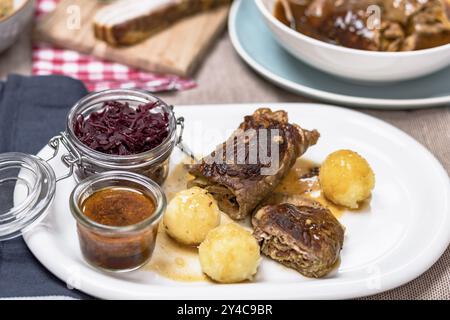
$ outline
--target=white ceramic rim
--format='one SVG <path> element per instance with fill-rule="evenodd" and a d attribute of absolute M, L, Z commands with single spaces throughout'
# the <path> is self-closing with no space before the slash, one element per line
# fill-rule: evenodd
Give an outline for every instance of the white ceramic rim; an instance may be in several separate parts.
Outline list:
<path fill-rule="evenodd" d="M 83 280 L 85 292 L 93 296 L 111 299 L 140 299 L 139 289 L 147 288 L 145 296 L 149 299 L 158 299 L 162 300 L 171 299 L 185 300 L 191 298 L 208 300 L 217 299 L 232 300 L 238 298 L 243 300 L 250 299 L 267 299 L 267 297 L 275 297 L 274 292 L 278 292 L 280 297 L 275 299 L 298 299 L 299 286 L 295 283 L 283 284 L 246 284 L 220 285 L 220 297 L 213 298 L 213 292 L 215 288 L 207 287 L 159 286 L 161 285 L 135 284 L 119 279 L 114 279 L 119 285 L 121 281 L 125 285 L 119 289 L 105 285 L 106 277 L 91 271 Z M 450 218 L 447 217 L 440 226 L 433 239 L 427 239 L 430 250 L 424 250 L 409 263 L 407 272 L 402 268 L 391 271 L 382 275 L 383 283 L 390 283 L 381 288 L 369 288 L 364 280 L 347 281 L 347 291 L 323 292 L 320 285 L 308 286 L 310 299 L 345 299 L 372 295 L 393 289 L 413 280 L 429 269 L 441 256 L 447 248 L 450 242 Z M 369 121 L 375 125 L 384 127 L 385 131 L 404 141 L 427 158 L 428 168 L 432 168 L 439 176 L 440 182 L 447 185 L 447 191 L 443 190 L 446 195 L 443 200 L 446 210 L 450 216 L 450 182 L 447 173 L 437 159 L 423 146 L 404 132 L 385 122 L 365 114 L 353 110 L 320 104 L 302 103 L 263 103 L 273 108 L 281 108 L 285 106 L 314 105 L 321 108 L 325 108 L 332 112 L 337 109 L 351 117 L 365 121 Z M 25 234 L 24 238 L 27 245 L 36 258 L 51 272 L 63 281 L 72 279 L 71 266 L 55 262 L 66 258 L 58 252 L 50 256 L 46 254 L 40 245 L 39 241 L 33 243 Z M 214 105 L 218 108 L 240 107 L 238 105 Z M 257 108 L 260 104 L 244 104 Z M 184 108 L 190 106 L 177 106 L 177 108 Z M 147 290 L 152 286 L 155 290 Z"/>
<path fill-rule="evenodd" d="M 236 51 L 246 63 L 262 76 L 268 80 L 287 90 L 298 94 L 302 94 L 310 98 L 314 98 L 333 103 L 337 103 L 343 105 L 350 105 L 356 107 L 365 107 L 379 109 L 399 110 L 404 109 L 416 109 L 425 107 L 440 106 L 450 103 L 450 95 L 441 97 L 417 99 L 384 99 L 357 97 L 353 96 L 338 94 L 312 88 L 286 79 L 275 74 L 257 62 L 245 51 L 240 42 L 237 33 L 236 24 L 237 14 L 241 4 L 242 0 L 235 0 L 231 9 L 228 22 L 228 27 L 231 41 Z M 307 38 L 309 42 L 314 40 L 321 45 L 328 45 L 334 47 L 340 48 L 340 47 L 328 44 L 305 36 L 288 28 L 278 21 L 283 26 L 289 31 Z M 358 52 L 362 50 L 344 48 L 344 49 Z M 427 52 L 433 48 L 416 52 Z M 442 46 L 437 48 L 446 47 Z"/>

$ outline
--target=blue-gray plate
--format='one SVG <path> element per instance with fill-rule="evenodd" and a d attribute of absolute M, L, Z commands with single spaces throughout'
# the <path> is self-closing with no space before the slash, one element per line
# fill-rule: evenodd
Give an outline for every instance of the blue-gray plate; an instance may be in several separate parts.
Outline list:
<path fill-rule="evenodd" d="M 328 102 L 358 107 L 366 107 L 384 109 L 404 109 L 421 108 L 450 105 L 450 67 L 429 76 L 417 79 L 395 83 L 371 85 L 353 83 L 327 74 L 313 68 L 300 61 L 291 55 L 280 46 L 273 37 L 271 32 L 265 24 L 253 0 L 235 0 L 229 18 L 229 31 L 232 42 L 239 55 L 256 71 L 264 77 L 275 84 L 288 90 L 309 97 Z"/>

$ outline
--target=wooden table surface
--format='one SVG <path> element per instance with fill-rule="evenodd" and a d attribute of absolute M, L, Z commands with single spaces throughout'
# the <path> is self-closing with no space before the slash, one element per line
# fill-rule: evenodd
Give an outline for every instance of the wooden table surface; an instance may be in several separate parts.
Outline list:
<path fill-rule="evenodd" d="M 159 95 L 171 104 L 207 104 L 259 102 L 264 107 L 264 103 L 275 102 L 301 102 L 307 100 L 303 98 L 280 89 L 258 76 L 246 66 L 234 51 L 227 35 L 225 34 L 217 42 L 195 76 L 199 87 L 188 91 Z M 398 111 L 360 110 L 390 123 L 411 135 L 431 151 L 441 162 L 449 174 L 450 172 L 450 107 L 445 107 L 431 109 L 408 111 Z M 383 299 L 450 299 L 450 248 L 432 268 L 417 279 L 399 288 L 384 293 L 370 298 Z M 0 79 L 5 78 L 8 73 L 30 74 L 31 68 L 31 49 L 29 32 L 24 32 L 21 38 L 11 49 L 0 55 Z"/>

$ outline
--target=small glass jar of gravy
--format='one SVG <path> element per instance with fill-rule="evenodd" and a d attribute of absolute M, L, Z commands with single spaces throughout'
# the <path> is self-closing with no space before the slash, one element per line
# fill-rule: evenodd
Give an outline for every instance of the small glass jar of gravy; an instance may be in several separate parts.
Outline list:
<path fill-rule="evenodd" d="M 78 181 L 99 173 L 116 170 L 134 172 L 148 177 L 161 185 L 167 177 L 169 169 L 169 158 L 175 146 L 181 143 L 184 126 L 184 119 L 175 117 L 172 107 L 161 100 L 145 91 L 136 89 L 118 89 L 96 92 L 88 95 L 74 105 L 67 116 L 66 130 L 51 140 L 49 145 L 57 150 L 62 143 L 69 152 L 62 158 L 65 163 L 75 174 Z M 124 141 L 133 149 L 133 142 L 139 145 L 133 153 L 120 145 L 120 141 Z M 158 144 L 142 149 L 142 142 L 149 139 Z M 110 108 L 120 108 L 125 108 L 124 113 L 104 111 Z M 139 107 L 153 105 L 149 109 L 137 116 Z M 161 126 L 161 119 L 165 120 L 163 133 L 155 130 Z M 154 115 L 158 119 L 142 116 L 143 113 Z M 89 123 L 94 117 L 98 121 Z M 133 130 L 139 130 L 138 136 Z M 99 119 L 106 114 L 105 119 Z M 114 150 L 116 144 L 120 146 Z M 84 133 L 84 137 L 79 136 Z"/>
<path fill-rule="evenodd" d="M 77 222 L 77 229 L 81 251 L 85 259 L 90 265 L 106 271 L 121 272 L 131 271 L 139 268 L 147 263 L 152 255 L 156 241 L 158 226 L 166 207 L 166 199 L 161 187 L 150 179 L 141 175 L 129 172 L 111 171 L 92 176 L 79 183 L 72 193 L 70 199 L 70 209 Z"/>

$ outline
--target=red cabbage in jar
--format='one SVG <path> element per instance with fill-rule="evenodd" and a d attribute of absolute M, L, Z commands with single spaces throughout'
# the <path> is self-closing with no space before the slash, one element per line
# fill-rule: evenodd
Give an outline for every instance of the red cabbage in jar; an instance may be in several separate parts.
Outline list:
<path fill-rule="evenodd" d="M 169 113 L 159 110 L 160 103 L 154 102 L 140 105 L 136 108 L 131 107 L 128 103 L 123 103 L 116 101 L 105 102 L 100 111 L 94 112 L 87 117 L 80 115 L 76 118 L 74 125 L 74 132 L 76 136 L 83 144 L 92 149 L 105 154 L 116 155 L 135 155 L 149 151 L 160 145 L 169 136 Z"/>

